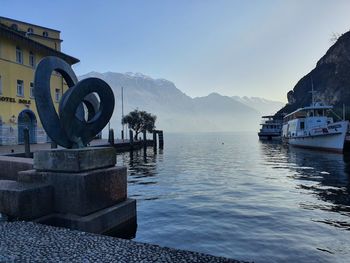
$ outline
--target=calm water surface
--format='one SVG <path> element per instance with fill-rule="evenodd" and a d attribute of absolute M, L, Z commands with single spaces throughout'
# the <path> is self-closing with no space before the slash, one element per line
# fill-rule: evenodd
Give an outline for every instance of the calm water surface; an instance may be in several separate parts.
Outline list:
<path fill-rule="evenodd" d="M 204 133 L 202 134 L 165 134 L 165 149 L 155 155 L 150 148 L 145 155 L 142 151 L 118 156 L 118 163 L 127 165 L 129 169 L 128 180 L 129 196 L 137 199 L 138 221 L 138 228 L 135 240 L 165 246 L 196 251 L 243 260 L 261 262 L 301 261 L 308 262 L 350 262 L 350 155 L 334 154 L 286 147 L 276 143 L 265 143 L 258 141 L 256 133 L 243 134 L 235 133 Z"/>

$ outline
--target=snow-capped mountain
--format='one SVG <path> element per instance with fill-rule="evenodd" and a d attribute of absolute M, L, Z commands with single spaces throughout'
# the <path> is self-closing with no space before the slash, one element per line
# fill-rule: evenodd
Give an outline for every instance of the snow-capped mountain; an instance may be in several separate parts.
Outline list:
<path fill-rule="evenodd" d="M 140 73 L 117 73 L 109 72 L 103 73 L 91 72 L 79 78 L 97 77 L 106 81 L 113 89 L 116 99 L 116 103 L 115 112 L 111 121 L 112 127 L 116 130 L 120 130 L 121 114 L 121 87 L 123 87 L 124 93 L 124 113 L 126 114 L 134 109 L 145 110 L 158 116 L 156 124 L 157 128 L 170 132 L 213 131 L 256 131 L 259 125 L 261 113 L 246 101 L 240 100 L 214 93 L 204 97 L 191 98 L 180 90 L 170 81 L 163 79 L 154 79 Z"/>
<path fill-rule="evenodd" d="M 237 96 L 233 96 L 232 98 L 246 105 L 255 109 L 262 115 L 273 115 L 282 107 L 286 104 L 282 102 L 269 100 L 263 98 L 257 97 L 246 97 L 248 96 L 241 97 Z"/>

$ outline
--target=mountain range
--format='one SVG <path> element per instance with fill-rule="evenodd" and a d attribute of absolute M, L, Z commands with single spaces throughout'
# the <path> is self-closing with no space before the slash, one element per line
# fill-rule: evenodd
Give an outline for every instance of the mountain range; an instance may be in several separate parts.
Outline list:
<path fill-rule="evenodd" d="M 156 128 L 169 132 L 189 132 L 230 131 L 258 131 L 261 115 L 272 114 L 282 107 L 285 103 L 254 97 L 253 98 L 233 96 L 235 97 L 224 96 L 217 93 L 212 93 L 207 96 L 193 98 L 187 95 L 180 90 L 170 81 L 163 79 L 154 79 L 140 73 L 117 73 L 109 72 L 103 73 L 95 72 L 91 72 L 78 78 L 81 79 L 92 77 L 97 77 L 106 81 L 112 88 L 116 98 L 116 103 L 115 112 L 111 120 L 111 127 L 120 131 L 120 127 L 122 111 L 121 102 L 121 87 L 123 87 L 124 100 L 124 115 L 135 109 L 144 110 L 157 116 Z"/>

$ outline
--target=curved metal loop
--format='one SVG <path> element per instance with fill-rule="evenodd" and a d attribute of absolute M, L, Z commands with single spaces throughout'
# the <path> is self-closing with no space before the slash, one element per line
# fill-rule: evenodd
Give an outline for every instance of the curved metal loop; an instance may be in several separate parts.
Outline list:
<path fill-rule="evenodd" d="M 85 145 L 99 132 L 105 127 L 112 116 L 115 102 L 113 92 L 107 83 L 100 79 L 96 78 L 87 78 L 77 83 L 64 98 L 61 103 L 59 113 L 62 125 L 68 137 L 77 144 L 79 144 L 81 139 L 82 144 Z M 79 106 L 83 101 L 86 96 L 96 92 L 100 99 L 100 105 L 98 110 L 90 120 L 82 120 L 77 118 L 75 114 Z"/>
<path fill-rule="evenodd" d="M 108 84 L 103 80 L 96 78 L 89 78 L 78 82 L 75 74 L 69 64 L 57 57 L 45 57 L 39 63 L 35 72 L 34 85 L 34 89 L 35 101 L 39 117 L 45 130 L 51 139 L 59 145 L 68 148 L 74 148 L 86 146 L 93 138 L 97 134 L 106 126 L 113 113 L 115 101 L 113 92 Z M 59 116 L 57 113 L 51 98 L 50 83 L 51 75 L 53 71 L 59 72 L 67 83 L 69 88 L 63 95 L 59 105 Z M 85 121 L 84 114 L 83 102 L 88 110 L 88 119 Z M 95 94 L 99 96 L 98 100 Z"/>

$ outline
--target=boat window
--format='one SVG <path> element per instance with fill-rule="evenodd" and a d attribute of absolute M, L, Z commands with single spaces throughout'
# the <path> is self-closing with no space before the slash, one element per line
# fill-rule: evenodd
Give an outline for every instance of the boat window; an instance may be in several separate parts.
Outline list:
<path fill-rule="evenodd" d="M 305 118 L 306 114 L 306 112 L 302 111 L 300 111 L 294 114 L 294 118 Z"/>
<path fill-rule="evenodd" d="M 316 111 L 316 116 L 322 116 L 322 109 L 321 111 L 320 109 Z"/>

